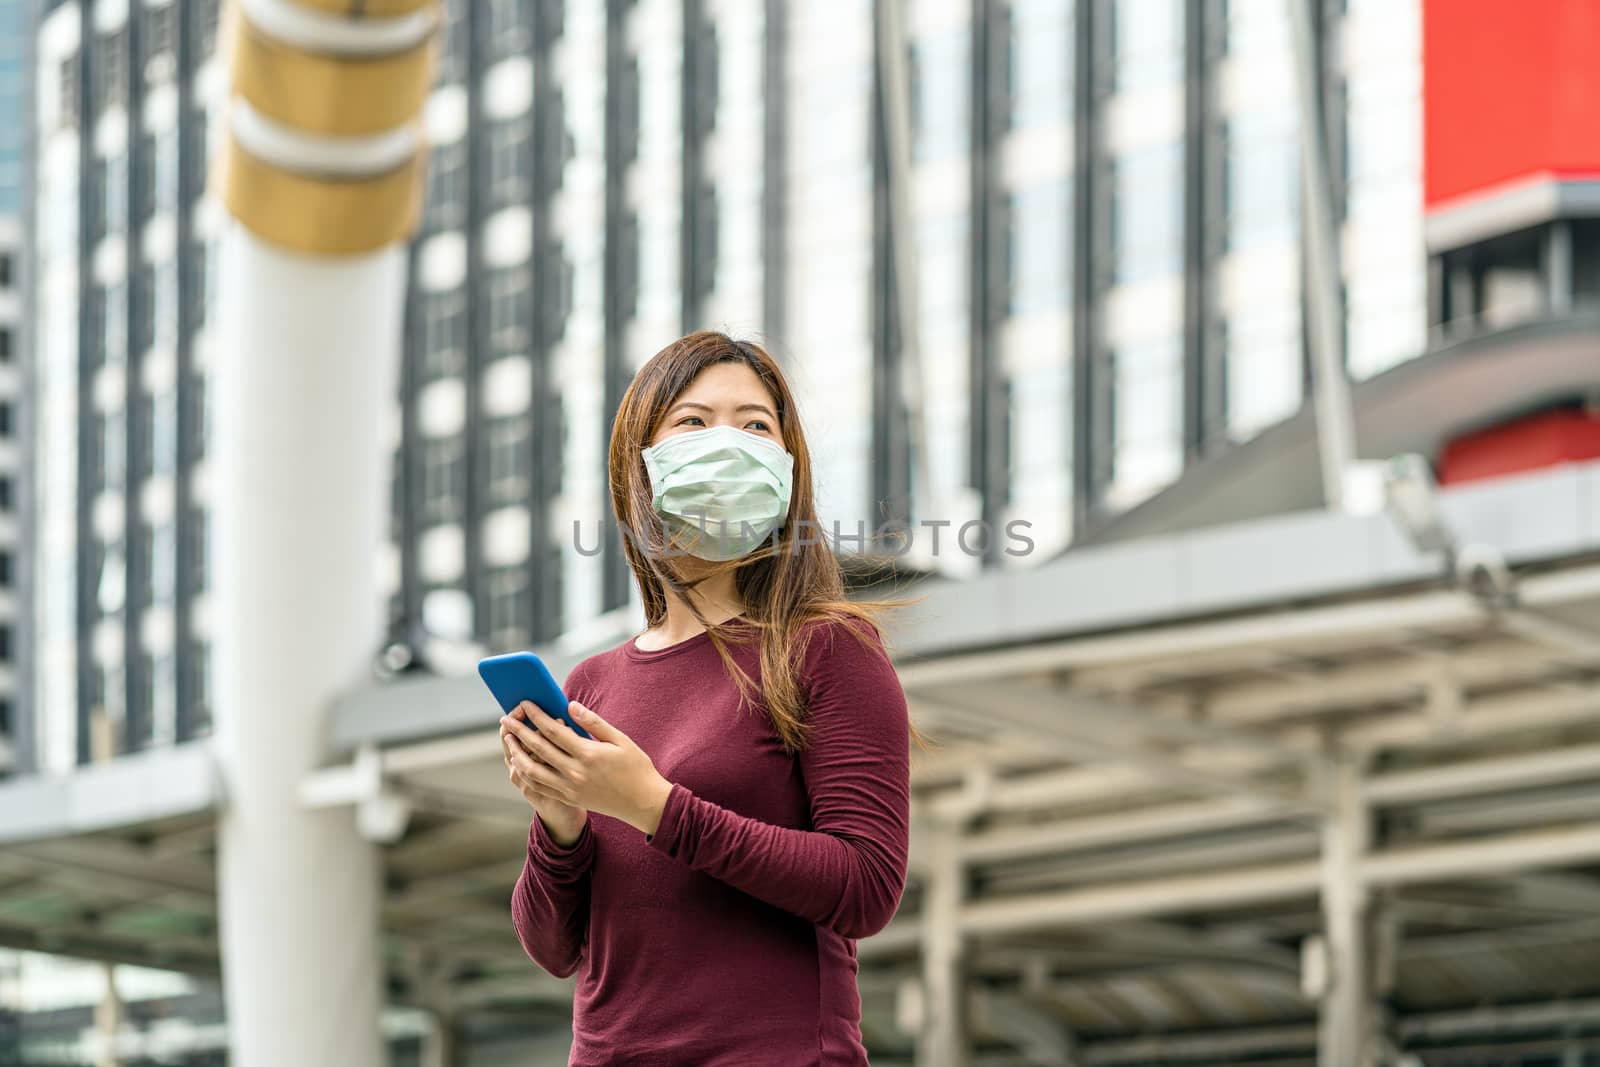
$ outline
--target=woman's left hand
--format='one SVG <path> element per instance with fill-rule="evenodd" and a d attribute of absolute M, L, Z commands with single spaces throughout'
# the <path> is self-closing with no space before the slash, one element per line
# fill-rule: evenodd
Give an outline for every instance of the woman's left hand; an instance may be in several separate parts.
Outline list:
<path fill-rule="evenodd" d="M 552 770 L 548 783 L 550 791 L 568 804 L 617 818 L 651 835 L 656 831 L 671 785 L 655 768 L 650 757 L 624 733 L 575 700 L 568 709 L 575 722 L 592 735 L 592 739 L 582 737 L 528 701 L 516 709 L 528 719 L 526 723 L 516 712 L 502 717 L 502 726 L 515 732 L 523 747 Z"/>

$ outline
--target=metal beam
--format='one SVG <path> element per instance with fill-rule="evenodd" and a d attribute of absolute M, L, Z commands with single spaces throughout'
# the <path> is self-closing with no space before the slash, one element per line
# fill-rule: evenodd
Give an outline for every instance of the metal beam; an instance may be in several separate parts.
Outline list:
<path fill-rule="evenodd" d="M 1495 757 L 1415 770 L 1391 772 L 1370 777 L 1361 786 L 1365 803 L 1386 806 L 1416 804 L 1458 796 L 1479 795 L 1505 789 L 1521 789 L 1572 781 L 1600 780 L 1600 743 L 1556 749 L 1524 755 Z"/>
<path fill-rule="evenodd" d="M 1252 796 L 1274 801 L 1288 817 L 1316 817 L 1323 808 L 1304 791 L 1250 779 L 1247 775 L 1217 771 L 1214 755 L 1201 767 L 1190 761 L 1197 753 L 1172 754 L 1122 739 L 1107 739 L 1110 724 L 1103 719 L 1086 728 L 1081 720 L 1073 719 L 1070 705 L 1061 705 L 1046 691 L 1002 684 L 985 691 L 947 686 L 936 699 L 920 694 L 915 697 L 918 706 L 940 718 L 952 716 L 961 721 L 1006 725 L 1026 733 L 1030 744 L 1055 752 L 1068 759 L 1121 762 L 1137 766 L 1161 781 L 1183 784 L 1211 791 Z M 1291 758 L 1302 759 L 1298 752 Z"/>
<path fill-rule="evenodd" d="M 962 910 L 962 928 L 969 934 L 1011 932 L 1071 926 L 1216 908 L 1237 908 L 1262 903 L 1309 897 L 1321 890 L 1323 879 L 1320 863 L 1309 861 L 1056 891 L 975 900 Z M 1356 866 L 1362 886 L 1371 887 L 1466 878 L 1484 878 L 1528 869 L 1576 865 L 1600 859 L 1600 823 L 1495 836 L 1464 842 L 1421 845 L 1366 854 Z"/>
<path fill-rule="evenodd" d="M 1325 507 L 1340 512 L 1346 507 L 1344 479 L 1357 457 L 1353 413 L 1344 357 L 1340 258 L 1330 175 L 1327 124 L 1322 103 L 1322 66 L 1312 14 L 1322 10 L 1319 0 L 1286 0 L 1291 25 L 1299 127 L 1302 220 L 1305 246 L 1307 332 L 1312 364 L 1316 423 Z"/>
<path fill-rule="evenodd" d="M 1285 820 L 1282 810 L 1269 801 L 1250 796 L 1231 796 L 1222 798 L 1179 803 L 1110 814 L 1001 827 L 974 833 L 963 844 L 963 858 L 970 863 L 996 862 L 1038 855 L 1056 855 L 1191 835 L 1211 833 Z"/>
<path fill-rule="evenodd" d="M 1002 1035 L 1016 1047 L 1023 1063 L 1032 1067 L 1078 1067 L 1077 1044 L 1071 1032 L 1061 1020 L 1016 996 L 977 988 L 969 994 L 974 1022 L 988 1031 Z"/>

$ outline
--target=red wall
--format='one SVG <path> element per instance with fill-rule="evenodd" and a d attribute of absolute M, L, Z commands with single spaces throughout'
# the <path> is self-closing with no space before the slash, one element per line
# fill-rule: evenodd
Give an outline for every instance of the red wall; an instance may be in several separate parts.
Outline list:
<path fill-rule="evenodd" d="M 1600 0 L 1423 0 L 1424 191 L 1427 209 L 1444 206 L 1445 202 L 1508 181 L 1543 174 L 1559 177 L 1600 177 Z"/>
<path fill-rule="evenodd" d="M 1438 467 L 1438 484 L 1452 484 L 1505 475 L 1600 457 L 1600 411 L 1567 408 L 1538 413 L 1456 438 L 1441 449 Z"/>

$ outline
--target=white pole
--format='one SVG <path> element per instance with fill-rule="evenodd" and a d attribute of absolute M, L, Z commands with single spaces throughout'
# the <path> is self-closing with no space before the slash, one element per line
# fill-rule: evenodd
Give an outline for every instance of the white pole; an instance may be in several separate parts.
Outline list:
<path fill-rule="evenodd" d="M 214 518 L 214 591 L 208 620 L 215 654 L 216 748 L 228 795 L 219 824 L 219 920 L 231 1067 L 380 1067 L 388 1060 L 382 1034 L 381 861 L 377 845 L 362 834 L 355 807 L 307 807 L 299 787 L 325 760 L 326 717 L 336 696 L 364 682 L 382 638 L 383 598 L 374 567 L 388 527 L 389 455 L 383 427 L 396 392 L 406 281 L 405 239 L 415 225 L 424 158 L 416 120 L 432 80 L 432 0 L 388 0 L 375 15 L 359 0 L 343 11 L 276 0 L 245 0 L 234 9 L 230 58 L 233 91 L 220 194 L 231 218 L 221 240 L 213 402 L 215 441 L 209 484 Z"/>
<path fill-rule="evenodd" d="M 339 263 L 283 252 L 233 224 L 223 238 L 222 291 L 214 413 L 217 443 L 212 492 L 216 538 L 213 614 L 219 750 L 229 792 L 219 831 L 220 922 L 233 1067 L 278 1067 L 290 1063 L 377 1067 L 386 1060 L 378 1029 L 382 981 L 379 952 L 380 867 L 377 847 L 358 834 L 354 807 L 310 809 L 299 802 L 298 784 L 322 762 L 325 712 L 334 696 L 361 681 L 381 635 L 381 602 L 372 564 L 384 531 L 386 458 L 377 428 L 392 401 L 405 263 L 399 247 Z"/>

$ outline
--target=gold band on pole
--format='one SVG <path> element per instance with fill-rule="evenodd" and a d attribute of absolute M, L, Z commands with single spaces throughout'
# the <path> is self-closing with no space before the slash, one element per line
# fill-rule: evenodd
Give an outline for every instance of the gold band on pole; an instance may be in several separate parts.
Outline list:
<path fill-rule="evenodd" d="M 420 112 L 432 83 L 434 42 L 431 36 L 405 52 L 372 57 L 344 56 L 308 52 L 266 35 L 244 19 L 239 19 L 233 63 L 233 88 L 258 112 L 285 125 L 308 133 L 351 136 L 379 133 L 407 123 Z"/>
<path fill-rule="evenodd" d="M 408 238 L 420 219 L 426 152 L 420 151 L 402 165 L 381 174 L 360 177 L 314 176 L 277 167 L 248 152 L 231 135 L 219 162 L 221 198 L 231 214 L 262 239 L 289 250 L 316 255 L 349 255 L 369 252 Z"/>
<path fill-rule="evenodd" d="M 345 17 L 359 18 L 364 17 L 390 17 L 410 14 L 429 6 L 435 0 L 293 0 L 297 5 Z"/>

